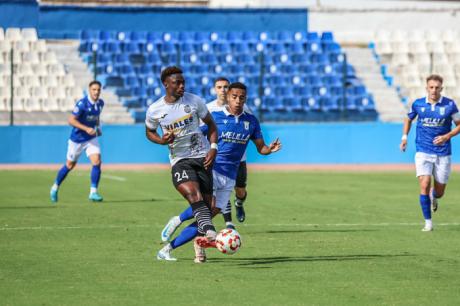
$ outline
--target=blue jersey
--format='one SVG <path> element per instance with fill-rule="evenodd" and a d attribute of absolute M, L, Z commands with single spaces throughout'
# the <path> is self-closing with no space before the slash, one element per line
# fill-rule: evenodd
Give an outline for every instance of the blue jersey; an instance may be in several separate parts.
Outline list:
<path fill-rule="evenodd" d="M 433 142 L 434 138 L 438 136 L 443 135 L 451 131 L 452 121 L 453 118 L 458 116 L 458 110 L 454 101 L 446 97 L 442 97 L 437 103 L 432 104 L 428 102 L 427 98 L 422 98 L 415 100 L 408 115 L 409 119 L 413 120 L 416 117 L 418 117 L 417 121 L 416 136 L 416 151 L 441 156 L 451 155 L 451 144 L 450 140 L 441 145 L 434 145 Z"/>
<path fill-rule="evenodd" d="M 239 116 L 235 116 L 229 113 L 225 107 L 222 111 L 214 112 L 211 113 L 217 126 L 218 136 L 218 153 L 214 163 L 213 170 L 232 179 L 236 179 L 237 175 L 237 171 L 242 157 L 247 147 L 249 140 L 261 139 L 262 135 L 259 122 L 255 116 L 244 111 Z"/>
<path fill-rule="evenodd" d="M 94 128 L 99 124 L 99 118 L 101 113 L 104 106 L 104 102 L 100 99 L 95 103 L 90 102 L 89 97 L 85 97 L 78 101 L 72 112 L 72 113 L 77 119 L 80 123 L 89 127 Z M 95 137 L 90 135 L 84 131 L 75 127 L 73 127 L 70 138 L 73 142 L 80 143 L 85 142 Z"/>

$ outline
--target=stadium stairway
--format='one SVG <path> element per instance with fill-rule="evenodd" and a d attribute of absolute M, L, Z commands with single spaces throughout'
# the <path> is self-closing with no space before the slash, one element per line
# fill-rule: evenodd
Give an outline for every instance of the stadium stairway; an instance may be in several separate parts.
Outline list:
<path fill-rule="evenodd" d="M 78 51 L 79 41 L 69 40 L 52 40 L 48 42 L 49 49 L 55 52 L 60 62 L 64 63 L 67 70 L 73 74 L 75 78 L 76 86 L 82 89 L 82 93 L 86 89 L 89 83 L 92 79 L 92 73 L 88 70 L 88 66 L 81 59 Z M 109 90 L 103 90 L 101 96 L 105 103 L 105 108 L 101 116 L 102 123 L 115 124 L 130 124 L 134 123 L 134 119 L 130 115 L 127 110 L 120 102 L 118 96 Z"/>
<path fill-rule="evenodd" d="M 379 114 L 379 119 L 384 122 L 402 122 L 405 116 L 406 110 L 404 105 L 401 101 L 395 88 L 388 86 L 382 77 L 380 71 L 380 67 L 376 64 L 371 50 L 367 48 L 353 47 L 345 47 L 344 49 L 347 55 L 348 62 L 354 66 L 356 70 L 357 76 L 361 78 L 366 87 L 374 94 L 375 106 Z"/>

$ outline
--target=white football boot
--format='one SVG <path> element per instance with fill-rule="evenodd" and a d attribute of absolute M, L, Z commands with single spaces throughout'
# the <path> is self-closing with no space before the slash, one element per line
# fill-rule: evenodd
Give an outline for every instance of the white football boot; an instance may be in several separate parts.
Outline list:
<path fill-rule="evenodd" d="M 161 240 L 164 242 L 170 241 L 170 240 L 172 236 L 176 230 L 181 224 L 181 222 L 179 216 L 173 216 L 168 222 L 164 228 L 161 233 Z"/>
<path fill-rule="evenodd" d="M 172 257 L 171 253 L 172 249 L 170 245 L 171 244 L 168 244 L 160 250 L 157 254 L 157 259 L 160 260 L 173 261 L 177 261 L 177 259 L 173 257 Z"/>

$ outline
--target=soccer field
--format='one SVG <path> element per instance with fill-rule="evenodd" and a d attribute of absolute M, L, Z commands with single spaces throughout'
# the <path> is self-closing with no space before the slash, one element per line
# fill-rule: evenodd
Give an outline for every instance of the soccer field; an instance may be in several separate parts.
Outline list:
<path fill-rule="evenodd" d="M 237 254 L 229 257 L 209 249 L 207 264 L 193 264 L 193 246 L 189 244 L 173 252 L 178 262 L 157 261 L 155 255 L 160 248 L 160 232 L 166 221 L 186 207 L 186 203 L 173 188 L 169 171 L 148 172 L 104 171 L 100 189 L 105 201 L 96 205 L 88 201 L 89 171 L 77 171 L 71 173 L 61 188 L 59 203 L 53 206 L 49 201 L 48 192 L 55 175 L 55 171 L 0 171 L 0 305 L 9 305 L 458 305 L 460 298 L 459 242 L 460 238 L 459 173 L 453 173 L 446 195 L 440 203 L 439 211 L 434 215 L 435 231 L 427 233 L 420 232 L 423 225 L 418 200 L 418 186 L 413 172 L 377 173 L 278 172 L 249 172 L 249 196 L 246 203 L 247 221 L 242 224 L 236 223 L 244 244 Z M 219 215 L 215 222 L 218 228 L 224 227 Z"/>

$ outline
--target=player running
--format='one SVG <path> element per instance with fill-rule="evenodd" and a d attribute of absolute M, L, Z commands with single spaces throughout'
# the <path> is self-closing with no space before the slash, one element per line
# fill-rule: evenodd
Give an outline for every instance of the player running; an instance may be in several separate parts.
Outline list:
<path fill-rule="evenodd" d="M 263 155 L 267 155 L 281 150 L 281 142 L 277 139 L 267 146 L 264 141 L 258 120 L 255 116 L 244 111 L 244 105 L 246 101 L 247 93 L 247 89 L 245 85 L 241 83 L 231 83 L 227 93 L 227 100 L 228 104 L 221 111 L 213 112 L 212 114 L 215 120 L 219 133 L 218 145 L 219 149 L 213 169 L 214 195 L 213 215 L 225 209 L 230 198 L 231 193 L 235 185 L 235 181 L 239 164 L 250 140 L 254 142 L 259 153 Z M 159 251 L 159 259 L 167 256 L 171 257 L 170 251 L 192 240 L 197 235 L 197 224 L 193 223 L 188 226 L 172 241 Z M 194 244 L 195 250 L 195 263 L 201 263 L 206 261 L 205 247 L 213 246 L 213 243 L 197 237 Z M 180 216 L 184 218 L 190 216 L 190 209 L 186 209 Z"/>
<path fill-rule="evenodd" d="M 212 223 L 210 207 L 212 198 L 212 165 L 217 153 L 217 133 L 216 126 L 202 99 L 190 93 L 185 93 L 185 81 L 181 69 L 173 66 L 164 69 L 161 74 L 161 79 L 167 94 L 149 106 L 146 115 L 146 136 L 152 142 L 163 145 L 169 145 L 169 156 L 172 167 L 171 173 L 174 186 L 185 199 L 189 202 L 193 215 L 197 221 L 197 230 L 200 235 L 206 235 L 207 240 L 214 240 L 216 235 L 215 227 Z M 200 119 L 205 123 L 208 129 L 208 143 L 200 128 Z M 158 259 L 174 260 L 168 252 L 158 253 Z M 156 130 L 161 127 L 163 133 L 161 137 Z"/>
<path fill-rule="evenodd" d="M 420 204 L 425 221 L 425 225 L 422 231 L 428 232 L 433 230 L 432 216 L 431 211 L 436 212 L 438 208 L 438 199 L 443 196 L 451 170 L 451 144 L 450 139 L 455 136 L 460 132 L 460 115 L 457 107 L 454 101 L 446 97 L 441 96 L 443 82 L 443 78 L 438 75 L 430 75 L 426 80 L 426 84 L 427 96 L 416 100 L 413 103 L 407 117 L 404 122 L 403 133 L 400 146 L 401 151 L 405 151 L 407 147 L 407 137 L 411 127 L 412 122 L 417 116 L 415 165 L 416 163 L 416 176 L 418 177 L 420 188 Z M 452 121 L 455 123 L 456 127 L 451 131 Z M 431 178 L 433 175 L 434 186 L 431 188 Z"/>
<path fill-rule="evenodd" d="M 97 81 L 93 81 L 89 83 L 89 94 L 77 102 L 68 121 L 73 128 L 68 142 L 67 157 L 66 163 L 58 172 L 55 182 L 51 188 L 50 193 L 50 198 L 53 203 L 58 202 L 58 194 L 59 188 L 69 172 L 74 168 L 82 152 L 85 151 L 92 165 L 91 174 L 91 184 L 89 196 L 90 200 L 98 202 L 103 200 L 103 197 L 99 194 L 97 190 L 101 175 L 101 156 L 100 147 L 97 136 L 101 136 L 100 121 L 100 115 L 104 106 L 104 101 L 100 99 L 101 89 L 101 83 Z"/>

